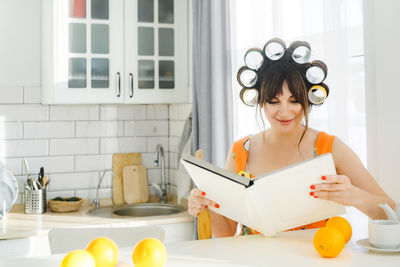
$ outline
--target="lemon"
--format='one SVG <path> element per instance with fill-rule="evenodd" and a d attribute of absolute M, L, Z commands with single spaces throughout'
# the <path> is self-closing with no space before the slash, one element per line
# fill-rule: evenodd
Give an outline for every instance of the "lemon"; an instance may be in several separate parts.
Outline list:
<path fill-rule="evenodd" d="M 165 265 L 166 259 L 166 251 L 164 246 L 162 242 L 157 239 L 153 238 L 146 238 L 137 243 L 135 247 L 132 255 L 132 259 L 135 267 L 161 267 Z"/>
<path fill-rule="evenodd" d="M 60 267 L 95 267 L 96 265 L 95 261 L 92 255 L 88 252 L 84 250 L 75 250 L 66 255 L 61 263 Z"/>
<path fill-rule="evenodd" d="M 105 237 L 101 237 L 95 239 L 91 241 L 86 249 L 86 251 L 90 252 L 94 258 L 96 263 L 96 267 L 114 267 L 116 264 L 118 260 L 118 248 L 116 244 L 110 239 Z"/>

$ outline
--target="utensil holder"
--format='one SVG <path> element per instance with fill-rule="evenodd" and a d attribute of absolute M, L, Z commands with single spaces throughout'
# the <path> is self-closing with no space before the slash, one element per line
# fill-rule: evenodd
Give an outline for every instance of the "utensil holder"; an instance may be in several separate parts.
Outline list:
<path fill-rule="evenodd" d="M 46 212 L 46 202 L 47 204 L 46 197 L 46 191 L 45 189 L 33 190 L 29 190 L 25 189 L 24 194 L 24 201 L 25 213 L 30 214 L 41 214 L 45 212 Z"/>

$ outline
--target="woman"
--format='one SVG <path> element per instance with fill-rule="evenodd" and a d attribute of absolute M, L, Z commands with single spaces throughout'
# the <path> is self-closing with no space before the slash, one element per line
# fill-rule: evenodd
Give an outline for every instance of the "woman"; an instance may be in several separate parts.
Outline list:
<path fill-rule="evenodd" d="M 307 42 L 294 42 L 287 50 L 283 41 L 276 38 L 268 41 L 263 50 L 257 49 L 251 49 L 246 53 L 245 60 L 247 66 L 240 69 L 238 75 L 238 81 L 244 88 L 241 93 L 241 100 L 248 105 L 259 105 L 270 124 L 270 128 L 252 136 L 248 136 L 235 142 L 227 157 L 226 164 L 226 169 L 236 173 L 248 172 L 253 177 L 326 153 L 332 153 L 337 175 L 321 176 L 321 183 L 310 185 L 309 197 L 333 201 L 348 206 L 355 207 L 373 219 L 386 218 L 384 211 L 377 205 L 381 203 L 387 203 L 394 209 L 394 202 L 382 189 L 364 166 L 354 151 L 345 144 L 338 138 L 308 127 L 308 114 L 313 105 L 321 105 L 329 94 L 329 88 L 321 82 L 326 78 L 327 70 L 326 65 L 319 61 L 308 62 L 311 49 Z M 212 223 L 213 237 L 233 236 L 237 228 L 237 222 L 209 210 Z M 193 188 L 190 195 L 188 206 L 190 215 L 196 216 L 209 205 L 220 206 L 208 199 L 206 193 Z M 325 226 L 325 220 L 296 228 L 292 230 L 320 227 Z M 241 231 L 241 235 L 258 233 L 243 225 Z M 281 187 L 282 197 L 285 197 L 285 189 Z M 254 96 L 250 100 L 246 94 Z M 318 91 L 323 94 L 317 95 Z"/>

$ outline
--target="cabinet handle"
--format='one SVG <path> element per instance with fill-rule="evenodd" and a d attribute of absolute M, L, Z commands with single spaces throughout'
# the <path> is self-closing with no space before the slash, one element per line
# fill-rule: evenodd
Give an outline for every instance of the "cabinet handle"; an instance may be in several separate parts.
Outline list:
<path fill-rule="evenodd" d="M 121 93 L 121 81 L 120 72 L 117 72 L 118 84 L 118 92 L 117 97 L 120 97 Z"/>
<path fill-rule="evenodd" d="M 134 83 L 133 78 L 133 74 L 131 73 L 129 74 L 130 78 L 130 91 L 131 89 L 130 98 L 134 97 L 133 96 L 133 81 Z"/>

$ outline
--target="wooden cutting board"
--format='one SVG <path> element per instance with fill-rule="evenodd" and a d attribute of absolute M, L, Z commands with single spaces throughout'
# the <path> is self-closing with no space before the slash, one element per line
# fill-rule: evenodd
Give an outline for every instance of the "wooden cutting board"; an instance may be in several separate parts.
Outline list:
<path fill-rule="evenodd" d="M 114 205 L 124 204 L 123 184 L 122 173 L 124 167 L 130 165 L 142 165 L 142 158 L 140 153 L 117 153 L 113 154 L 112 161 L 112 169 L 114 176 L 112 182 L 112 189 L 113 193 L 112 200 Z"/>
<path fill-rule="evenodd" d="M 129 204 L 138 203 L 148 202 L 149 198 L 148 191 L 148 183 L 147 179 L 146 168 L 142 165 L 131 165 L 123 168 L 123 187 L 125 203 Z"/>

